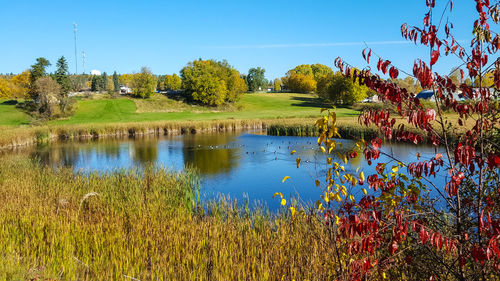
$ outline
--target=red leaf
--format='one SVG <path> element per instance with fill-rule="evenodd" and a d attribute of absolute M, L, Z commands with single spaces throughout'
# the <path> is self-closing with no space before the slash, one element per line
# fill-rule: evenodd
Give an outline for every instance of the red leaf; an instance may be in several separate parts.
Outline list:
<path fill-rule="evenodd" d="M 396 79 L 398 77 L 399 73 L 399 72 L 395 67 L 391 67 L 389 71 L 390 76 L 392 79 Z"/>
<path fill-rule="evenodd" d="M 388 69 L 387 69 L 391 62 L 388 60 L 386 60 L 386 61 L 382 63 L 381 68 L 382 72 L 385 74 L 386 74 Z"/>
<path fill-rule="evenodd" d="M 367 56 L 367 60 L 366 58 L 368 65 L 370 62 L 370 57 L 372 52 L 371 49 L 370 50 Z"/>
<path fill-rule="evenodd" d="M 453 1 L 450 1 L 450 12 L 452 12 L 453 8 Z"/>
<path fill-rule="evenodd" d="M 439 53 L 440 54 L 438 50 L 433 50 L 431 56 L 431 60 L 430 64 L 431 66 L 435 64 L 437 61 L 439 57 Z"/>

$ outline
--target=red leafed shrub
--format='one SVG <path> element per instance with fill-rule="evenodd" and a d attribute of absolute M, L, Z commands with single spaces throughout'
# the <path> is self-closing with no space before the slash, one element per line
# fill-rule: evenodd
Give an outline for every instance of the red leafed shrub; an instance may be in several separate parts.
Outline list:
<path fill-rule="evenodd" d="M 345 155 L 335 152 L 346 164 L 354 153 L 362 153 L 370 165 L 376 165 L 376 174 L 369 175 L 359 174 L 349 173 L 339 164 L 333 161 L 330 155 L 337 145 L 334 138 L 337 134 L 334 111 L 316 122 L 322 132 L 318 142 L 327 158 L 328 169 L 325 192 L 317 204 L 319 210 L 323 212 L 337 252 L 338 267 L 336 271 L 339 280 L 376 280 L 380 279 L 403 280 L 500 280 L 500 123 L 499 99 L 500 76 L 500 60 L 497 53 L 500 48 L 500 37 L 497 33 L 500 13 L 500 1 L 475 0 L 477 17 L 473 24 L 473 37 L 467 47 L 461 45 L 452 34 L 453 24 L 440 20 L 453 11 L 453 1 L 447 1 L 446 10 L 439 14 L 435 13 L 435 0 L 426 0 L 427 11 L 421 27 L 403 24 L 401 28 L 402 36 L 406 39 L 429 48 L 428 60 L 414 60 L 412 76 L 418 80 L 422 88 L 434 91 L 435 105 L 427 109 L 413 93 L 372 72 L 370 67 L 360 70 L 337 57 L 335 64 L 344 75 L 377 92 L 379 100 L 394 108 L 398 108 L 396 112 L 382 108 L 365 110 L 359 117 L 360 124 L 377 126 L 384 139 L 420 144 L 425 137 L 442 152 L 429 159 L 415 162 L 407 163 L 388 155 L 390 162 L 381 163 L 383 139 L 359 140 L 356 147 Z M 453 82 L 451 78 L 433 71 L 433 67 L 444 56 L 455 56 L 462 60 L 461 81 Z M 393 79 L 403 72 L 389 60 L 378 57 L 376 70 Z M 367 47 L 361 54 L 368 64 L 375 53 Z M 439 172 L 446 175 L 446 184 L 439 186 L 434 179 Z M 459 89 L 468 100 L 459 102 L 454 94 Z M 457 116 L 451 119 L 443 115 L 443 109 L 449 110 Z M 466 75 L 474 82 L 474 87 L 463 82 Z M 486 85 L 484 81 L 486 76 L 493 77 L 493 84 Z M 356 199 L 353 195 L 361 188 L 364 196 Z M 427 198 L 428 191 L 438 194 L 436 198 Z M 456 136 L 452 141 L 450 135 Z"/>

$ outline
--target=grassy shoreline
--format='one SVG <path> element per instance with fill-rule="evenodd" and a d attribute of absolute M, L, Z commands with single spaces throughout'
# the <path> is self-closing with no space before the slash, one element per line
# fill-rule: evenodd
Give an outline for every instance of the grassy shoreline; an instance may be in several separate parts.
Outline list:
<path fill-rule="evenodd" d="M 156 168 L 147 168 L 143 171 L 125 170 L 106 173 L 74 174 L 71 169 L 52 169 L 20 157 L 7 157 L 0 164 L 0 280 L 118 280 L 132 278 L 143 280 L 278 280 L 330 280 L 335 274 L 333 260 L 324 258 L 334 254 L 331 240 L 321 221 L 313 214 L 299 214 L 292 221 L 287 212 L 271 215 L 263 208 L 252 211 L 229 200 L 220 200 L 193 207 L 193 191 L 196 186 L 196 176 L 189 173 L 176 173 Z"/>

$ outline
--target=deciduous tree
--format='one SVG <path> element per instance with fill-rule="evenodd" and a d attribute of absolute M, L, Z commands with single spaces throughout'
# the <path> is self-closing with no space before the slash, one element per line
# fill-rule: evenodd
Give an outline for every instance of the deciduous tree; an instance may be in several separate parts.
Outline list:
<path fill-rule="evenodd" d="M 165 75 L 164 84 L 165 89 L 168 90 L 172 91 L 176 91 L 180 90 L 182 85 L 182 81 L 180 77 L 176 74 L 172 74 L 174 75 Z"/>
<path fill-rule="evenodd" d="M 265 78 L 265 69 L 258 67 L 256 68 L 250 68 L 246 77 L 246 81 L 248 86 L 248 90 L 252 92 L 258 91 L 263 89 L 266 85 L 267 84 L 267 80 Z"/>
<path fill-rule="evenodd" d="M 147 98 L 151 96 L 155 92 L 156 84 L 156 78 L 148 67 L 142 67 L 140 73 L 134 73 L 131 88 L 133 93 L 136 97 Z"/>
<path fill-rule="evenodd" d="M 197 60 L 189 63 L 181 70 L 182 86 L 185 95 L 191 100 L 199 102 L 203 104 L 215 106 L 236 101 L 247 89 L 245 82 L 240 76 L 239 72 L 229 65 L 226 61 L 204 60 Z"/>

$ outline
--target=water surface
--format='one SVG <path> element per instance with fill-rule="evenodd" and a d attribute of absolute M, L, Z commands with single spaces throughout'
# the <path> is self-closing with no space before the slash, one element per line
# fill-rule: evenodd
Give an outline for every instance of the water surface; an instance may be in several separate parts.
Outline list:
<path fill-rule="evenodd" d="M 186 135 L 121 139 L 106 139 L 83 142 L 74 142 L 54 143 L 43 147 L 39 147 L 29 152 L 30 157 L 37 158 L 45 165 L 71 167 L 76 171 L 90 172 L 139 167 L 150 164 L 157 165 L 181 171 L 188 165 L 197 169 L 202 177 L 201 195 L 203 200 L 211 199 L 223 195 L 240 201 L 247 200 L 251 203 L 259 202 L 267 206 L 272 210 L 279 207 L 279 200 L 271 198 L 275 192 L 281 192 L 286 196 L 300 197 L 302 202 L 309 203 L 319 199 L 320 191 L 314 184 L 315 179 L 324 179 L 325 171 L 325 155 L 320 153 L 314 137 L 278 137 L 249 132 L 245 133 L 189 134 Z M 384 146 L 382 150 L 405 162 L 417 161 L 415 153 L 420 152 L 421 156 L 420 161 L 429 159 L 435 155 L 436 149 L 430 146 L 416 146 L 408 144 L 390 144 Z M 359 168 L 367 175 L 375 172 L 375 164 L 369 166 L 360 154 L 346 166 L 347 170 L 354 171 Z M 444 170 L 433 182 L 442 185 L 445 181 Z M 342 140 L 345 148 L 353 146 L 353 141 Z M 303 159 L 300 168 L 296 168 L 296 157 Z M 390 158 L 381 155 L 380 161 L 387 162 Z M 290 180 L 282 183 L 283 176 L 291 176 Z M 293 155 L 289 154 L 293 150 L 298 151 Z M 361 189 L 355 195 L 361 196 Z"/>

